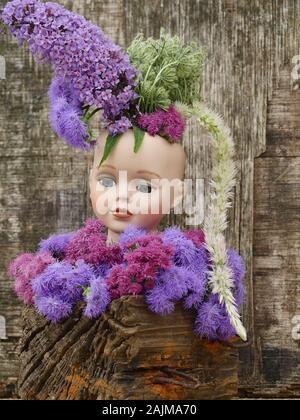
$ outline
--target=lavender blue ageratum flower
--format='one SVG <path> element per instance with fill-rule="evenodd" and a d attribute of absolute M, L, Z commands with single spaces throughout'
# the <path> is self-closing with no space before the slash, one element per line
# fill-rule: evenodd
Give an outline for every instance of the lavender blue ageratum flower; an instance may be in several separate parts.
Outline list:
<path fill-rule="evenodd" d="M 89 22 L 83 17 L 66 9 L 58 4 L 51 2 L 43 3 L 37 0 L 14 0 L 6 4 L 1 15 L 2 22 L 8 26 L 11 32 L 18 40 L 20 46 L 27 41 L 29 49 L 38 63 L 44 63 L 51 64 L 57 78 L 63 78 L 66 84 L 62 85 L 62 79 L 56 80 L 48 93 L 53 107 L 59 98 L 67 99 L 69 115 L 65 126 L 64 138 L 70 143 L 75 146 L 82 145 L 77 137 L 75 142 L 70 142 L 70 135 L 78 129 L 84 140 L 85 127 L 80 125 L 79 104 L 104 110 L 103 115 L 108 130 L 114 133 L 125 132 L 129 124 L 126 118 L 127 111 L 135 106 L 137 95 L 135 91 L 137 71 L 130 63 L 129 57 L 103 33 L 99 27 Z M 51 121 L 54 126 L 55 113 L 52 109 Z M 70 127 L 70 118 L 75 126 Z"/>
<path fill-rule="evenodd" d="M 64 99 L 67 103 L 67 104 L 76 109 L 80 109 L 81 105 L 81 102 L 79 98 L 79 91 L 75 89 L 69 81 L 64 77 L 60 77 L 58 76 L 53 79 L 51 83 L 48 91 L 48 95 L 50 103 L 53 104 L 60 98 Z"/>
<path fill-rule="evenodd" d="M 145 229 L 140 228 L 136 225 L 132 224 L 129 224 L 125 229 L 123 233 L 122 232 L 119 238 L 119 243 L 122 244 L 127 244 L 132 242 L 136 240 L 140 237 L 144 236 L 147 232 Z"/>
<path fill-rule="evenodd" d="M 146 301 L 152 311 L 162 315 L 169 314 L 174 311 L 175 307 L 174 301 L 177 301 L 184 298 L 188 298 L 189 292 L 196 293 L 200 303 L 203 299 L 205 292 L 205 282 L 197 275 L 186 268 L 180 267 L 173 267 L 161 272 L 153 289 L 146 293 Z M 192 305 L 188 302 L 184 305 L 187 307 L 191 307 Z"/>
<path fill-rule="evenodd" d="M 172 245 L 176 251 L 175 253 L 174 262 L 176 266 L 181 266 L 190 267 L 193 262 L 197 256 L 197 248 L 192 241 L 186 238 L 183 233 L 178 227 L 174 226 L 165 230 L 162 236 L 163 243 L 167 245 Z"/>
<path fill-rule="evenodd" d="M 219 296 L 214 294 L 209 296 L 207 300 L 203 304 L 198 307 L 198 313 L 195 324 L 195 333 L 201 337 L 213 341 L 217 340 L 226 341 L 235 336 L 236 332 L 230 321 L 229 317 L 224 304 L 220 304 Z M 227 251 L 228 259 L 228 264 L 232 271 L 234 287 L 233 293 L 237 306 L 240 307 L 244 299 L 244 292 L 243 279 L 245 272 L 245 266 L 242 258 L 234 249 L 230 249 Z"/>
<path fill-rule="evenodd" d="M 235 336 L 235 330 L 231 324 L 227 313 L 224 305 L 222 305 L 218 302 L 218 298 L 216 295 L 212 295 L 207 302 L 204 302 L 199 308 L 195 323 L 195 333 L 202 338 L 207 339 L 211 341 L 226 341 Z"/>
<path fill-rule="evenodd" d="M 91 282 L 89 290 L 85 298 L 87 305 L 84 314 L 89 318 L 93 319 L 98 317 L 105 311 L 111 300 L 110 296 L 106 282 L 103 278 L 94 278 Z"/>
<path fill-rule="evenodd" d="M 111 269 L 110 265 L 108 264 L 103 263 L 98 266 L 92 269 L 94 273 L 96 278 L 104 278 L 108 276 Z"/>
<path fill-rule="evenodd" d="M 68 317 L 72 313 L 72 309 L 73 309 L 71 304 L 55 296 L 51 296 L 47 297 L 39 297 L 35 299 L 35 305 L 38 311 L 47 318 L 47 320 L 53 323 L 57 323 L 63 319 Z"/>
<path fill-rule="evenodd" d="M 34 293 L 35 299 L 34 298 L 36 309 L 50 321 L 57 322 L 65 317 L 64 313 L 71 311 L 76 303 L 83 299 L 83 295 L 84 289 L 90 286 L 91 282 L 94 278 L 94 274 L 90 266 L 86 264 L 82 261 L 78 261 L 75 266 L 65 262 L 59 262 L 48 266 L 46 270 L 32 281 L 32 288 Z M 54 308 L 57 308 L 57 314 L 54 316 Z"/>
<path fill-rule="evenodd" d="M 66 248 L 73 237 L 75 233 L 71 232 L 69 233 L 57 235 L 53 235 L 46 239 L 41 241 L 39 245 L 39 252 L 44 252 L 48 251 L 55 258 L 59 259 L 63 257 Z"/>
<path fill-rule="evenodd" d="M 67 98 L 63 96 L 59 96 L 54 100 L 50 98 L 50 103 L 49 122 L 52 129 L 57 135 L 65 140 L 65 142 L 73 147 L 87 150 L 91 147 L 91 143 L 89 141 L 90 136 L 87 125 L 83 120 L 83 112 L 80 107 L 76 107 L 75 105 L 71 105 L 67 102 Z"/>
<path fill-rule="evenodd" d="M 246 269 L 245 268 L 245 264 L 243 258 L 238 254 L 236 250 L 232 249 L 227 250 L 228 258 L 228 266 L 232 269 L 235 289 L 234 292 L 234 296 L 238 307 L 243 304 L 245 291 L 243 281 Z"/>

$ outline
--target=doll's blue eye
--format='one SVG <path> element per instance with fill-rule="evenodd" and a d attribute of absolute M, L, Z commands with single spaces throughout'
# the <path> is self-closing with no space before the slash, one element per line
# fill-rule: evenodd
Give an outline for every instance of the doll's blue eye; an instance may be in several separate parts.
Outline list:
<path fill-rule="evenodd" d="M 105 177 L 98 180 L 98 182 L 103 186 L 106 188 L 113 188 L 115 185 L 115 181 L 111 178 Z"/>
<path fill-rule="evenodd" d="M 140 193 L 151 194 L 152 192 L 152 188 L 151 184 L 144 182 L 145 183 L 140 182 L 137 186 L 137 191 L 142 192 Z"/>

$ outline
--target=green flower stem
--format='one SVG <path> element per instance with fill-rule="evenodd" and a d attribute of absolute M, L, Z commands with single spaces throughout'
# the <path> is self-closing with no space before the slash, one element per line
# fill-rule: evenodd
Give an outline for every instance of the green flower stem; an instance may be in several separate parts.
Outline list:
<path fill-rule="evenodd" d="M 95 114 L 101 110 L 101 108 L 96 108 L 98 109 L 95 109 L 92 113 L 87 116 L 87 121 L 89 121 Z"/>
<path fill-rule="evenodd" d="M 143 81 L 145 83 L 148 79 L 150 72 L 151 71 L 153 67 L 156 62 L 161 56 L 166 44 L 166 40 L 164 40 L 164 42 L 160 52 L 159 53 L 152 62 L 148 69 L 148 70 L 145 77 Z"/>

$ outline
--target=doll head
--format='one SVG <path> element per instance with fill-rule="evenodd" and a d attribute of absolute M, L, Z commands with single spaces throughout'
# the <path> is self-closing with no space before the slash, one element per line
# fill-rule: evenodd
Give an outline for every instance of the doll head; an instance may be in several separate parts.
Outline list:
<path fill-rule="evenodd" d="M 116 241 L 129 223 L 153 232 L 165 216 L 180 203 L 183 193 L 183 182 L 185 170 L 186 156 L 182 145 L 178 143 L 171 143 L 159 136 L 145 135 L 142 145 L 138 153 L 134 153 L 134 137 L 133 130 L 128 130 L 121 137 L 106 161 L 99 167 L 103 155 L 107 133 L 101 134 L 97 141 L 94 155 L 93 166 L 90 173 L 90 195 L 94 213 L 108 227 L 108 242 Z"/>

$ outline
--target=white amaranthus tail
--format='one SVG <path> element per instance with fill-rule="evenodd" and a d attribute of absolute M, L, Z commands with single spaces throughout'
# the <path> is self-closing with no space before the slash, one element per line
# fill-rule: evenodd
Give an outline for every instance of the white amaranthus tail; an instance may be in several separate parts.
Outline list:
<path fill-rule="evenodd" d="M 223 121 L 221 117 L 201 102 L 195 102 L 192 107 L 177 102 L 176 107 L 179 112 L 187 118 L 194 118 L 205 129 L 209 132 L 212 138 L 212 160 L 213 165 L 211 186 L 212 190 L 211 197 L 211 203 L 209 209 L 209 213 L 206 219 L 204 228 L 206 248 L 210 253 L 212 260 L 213 269 L 210 273 L 210 283 L 213 294 L 219 294 L 220 299 L 220 303 L 225 305 L 230 320 L 238 335 L 245 341 L 247 340 L 247 334 L 241 320 L 232 290 L 234 285 L 233 274 L 228 264 L 226 242 L 224 233 L 228 225 L 228 210 L 232 204 L 233 193 L 232 190 L 236 183 L 236 167 L 234 161 L 234 155 L 235 153 L 233 140 L 230 131 Z"/>

